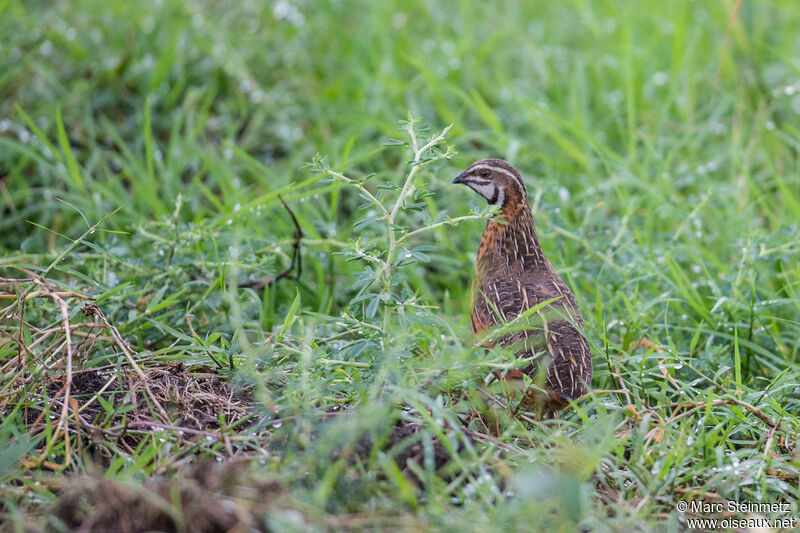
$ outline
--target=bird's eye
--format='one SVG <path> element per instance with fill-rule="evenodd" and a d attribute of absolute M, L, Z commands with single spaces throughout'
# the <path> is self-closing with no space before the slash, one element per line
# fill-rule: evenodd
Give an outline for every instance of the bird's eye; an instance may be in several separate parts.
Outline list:
<path fill-rule="evenodd" d="M 482 170 L 481 169 L 480 176 L 485 178 L 489 177 L 490 173 L 490 171 L 486 169 Z"/>

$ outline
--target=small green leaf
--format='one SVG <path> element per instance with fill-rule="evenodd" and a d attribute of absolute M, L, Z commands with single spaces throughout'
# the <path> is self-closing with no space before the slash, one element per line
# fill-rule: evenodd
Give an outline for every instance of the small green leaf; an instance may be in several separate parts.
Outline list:
<path fill-rule="evenodd" d="M 370 302 L 367 307 L 366 312 L 366 316 L 370 319 L 374 317 L 377 311 L 378 303 L 380 302 L 380 298 L 376 296 Z"/>
<path fill-rule="evenodd" d="M 300 305 L 301 299 L 300 294 L 298 290 L 294 299 L 284 320 L 279 336 L 282 338 L 285 334 L 294 321 L 295 317 Z"/>
<path fill-rule="evenodd" d="M 63 153 L 69 177 L 73 185 L 81 191 L 85 190 L 81 174 L 77 162 L 74 157 L 68 137 L 63 123 L 60 105 L 56 111 L 56 122 L 59 144 Z"/>

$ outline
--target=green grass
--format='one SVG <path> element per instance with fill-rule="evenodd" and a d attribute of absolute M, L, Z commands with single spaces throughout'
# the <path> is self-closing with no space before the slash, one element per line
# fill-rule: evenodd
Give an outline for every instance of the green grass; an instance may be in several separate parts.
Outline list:
<path fill-rule="evenodd" d="M 800 9 L 793 0 L 744 1 L 725 39 L 735 2 L 455 2 L 398 4 L 354 1 L 257 3 L 101 2 L 44 3 L 8 0 L 0 6 L 0 278 L 47 277 L 62 290 L 88 294 L 117 329 L 143 373 L 181 360 L 198 380 L 216 374 L 252 396 L 253 414 L 247 421 L 230 420 L 217 403 L 209 416 L 219 422 L 195 435 L 182 433 L 180 419 L 121 444 L 119 420 L 134 420 L 128 399 L 137 374 L 107 328 L 95 344 L 76 345 L 75 371 L 107 366 L 121 381 L 88 423 L 107 432 L 89 431 L 40 384 L 67 371 L 63 330 L 28 353 L 21 349 L 64 321 L 57 301 L 49 297 L 28 299 L 24 316 L 0 319 L 0 518 L 11 529 L 58 526 L 50 511 L 74 475 L 89 474 L 133 485 L 180 471 L 199 458 L 246 458 L 253 477 L 281 482 L 284 500 L 260 512 L 273 529 L 428 528 L 463 530 L 679 530 L 678 500 L 790 502 L 791 511 L 767 516 L 798 516 L 800 405 L 800 126 Z M 509 417 L 484 405 L 483 376 L 507 362 L 507 354 L 475 349 L 468 328 L 470 276 L 486 210 L 477 197 L 449 181 L 473 160 L 494 155 L 510 160 L 525 176 L 542 246 L 581 304 L 593 353 L 595 392 L 550 421 Z M 393 226 L 347 176 L 391 210 L 412 168 L 408 134 L 399 123 L 412 113 L 420 136 L 452 126 L 433 160 L 415 170 Z M 281 271 L 290 263 L 295 226 L 280 200 L 285 199 L 302 229 L 302 274 L 256 292 L 236 285 Z M 399 418 L 421 426 L 410 440 L 392 448 L 384 441 Z M 418 460 L 402 471 L 396 460 L 406 444 L 419 446 Z M 0 310 L 20 299 L 16 288 L 0 285 Z M 85 322 L 80 301 L 68 299 L 70 323 Z M 483 409 L 498 420 L 491 432 L 470 415 Z M 403 238 L 404 234 L 472 213 L 475 217 Z M 437 445 L 455 457 L 436 474 Z M 164 501 L 178 524 L 187 524 L 178 501 Z M 62 411 L 70 422 L 69 440 L 56 430 Z M 24 413 L 46 411 L 38 425 Z M 447 144 L 459 153 L 444 158 Z"/>

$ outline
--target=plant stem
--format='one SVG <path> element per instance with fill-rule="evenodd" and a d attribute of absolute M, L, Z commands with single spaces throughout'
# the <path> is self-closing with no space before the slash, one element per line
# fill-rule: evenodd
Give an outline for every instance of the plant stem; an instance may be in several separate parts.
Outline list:
<path fill-rule="evenodd" d="M 383 280 L 384 290 L 387 294 L 391 292 L 391 284 L 390 280 L 398 244 L 403 241 L 406 237 L 397 238 L 395 225 L 395 221 L 399 210 L 403 206 L 412 184 L 420 168 L 431 161 L 422 161 L 423 155 L 444 139 L 452 125 L 448 126 L 439 134 L 420 147 L 418 143 L 413 121 L 410 116 L 405 128 L 411 140 L 411 147 L 414 153 L 411 169 L 408 173 L 400 193 L 391 211 L 387 215 L 387 222 L 389 233 L 389 245 L 383 268 Z M 387 335 L 390 322 L 391 307 L 387 304 L 384 308 L 383 333 Z"/>
<path fill-rule="evenodd" d="M 404 236 L 397 240 L 397 244 L 399 244 L 411 237 L 418 234 L 432 230 L 445 225 L 455 225 L 461 221 L 470 220 L 483 219 L 487 216 L 475 214 L 477 215 L 467 215 L 441 221 L 431 225 L 423 227 L 405 234 Z"/>
<path fill-rule="evenodd" d="M 340 173 L 328 168 L 323 169 L 325 173 L 338 180 L 353 186 L 382 213 L 387 225 L 389 244 L 386 256 L 383 260 L 360 253 L 361 257 L 370 262 L 382 262 L 379 270 L 382 281 L 384 294 L 391 294 L 391 276 L 398 245 L 410 236 L 447 224 L 453 224 L 461 220 L 480 218 L 476 215 L 471 215 L 437 223 L 425 228 L 421 228 L 398 238 L 395 222 L 398 214 L 406 199 L 420 168 L 434 160 L 449 156 L 451 152 L 449 147 L 443 154 L 424 160 L 424 156 L 439 143 L 444 140 L 447 133 L 452 125 L 445 128 L 437 135 L 420 147 L 414 127 L 414 119 L 410 116 L 405 128 L 410 138 L 413 155 L 410 169 L 406 177 L 402 188 L 395 202 L 390 211 L 368 190 L 360 183 Z M 386 334 L 389 328 L 391 309 L 390 305 L 385 305 L 382 330 Z"/>
<path fill-rule="evenodd" d="M 390 215 L 389 213 L 380 201 L 360 183 L 347 177 L 340 173 L 326 168 L 325 172 L 331 176 L 355 187 L 368 199 L 381 211 L 388 220 Z"/>
<path fill-rule="evenodd" d="M 428 151 L 444 139 L 452 125 L 445 128 L 442 132 L 420 148 L 418 146 L 416 135 L 413 129 L 413 123 L 410 119 L 406 128 L 412 140 L 412 148 L 414 152 L 414 158 L 412 163 L 412 167 L 408 174 L 400 194 L 398 197 L 392 210 L 389 214 L 389 233 L 390 241 L 384 271 L 384 277 L 388 279 L 391 274 L 391 270 L 398 241 L 396 237 L 394 226 L 396 216 L 399 210 L 404 203 L 409 190 L 419 169 L 427 163 L 421 161 L 423 154 Z"/>

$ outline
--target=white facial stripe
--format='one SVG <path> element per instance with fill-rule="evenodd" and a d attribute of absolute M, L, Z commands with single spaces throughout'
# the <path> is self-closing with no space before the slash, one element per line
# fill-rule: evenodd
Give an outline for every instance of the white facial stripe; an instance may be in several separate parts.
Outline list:
<path fill-rule="evenodd" d="M 481 184 L 472 182 L 474 183 L 468 183 L 469 187 L 488 200 L 494 197 L 495 191 L 495 186 L 493 183 Z"/>
<path fill-rule="evenodd" d="M 497 186 L 493 183 L 483 184 L 473 183 L 467 183 L 471 188 L 487 200 L 493 205 L 498 205 L 502 206 L 504 201 L 504 186 Z"/>
<path fill-rule="evenodd" d="M 513 179 L 517 182 L 524 187 L 524 184 L 518 176 L 511 172 L 503 168 L 495 166 L 483 164 L 481 165 L 477 165 L 470 170 L 488 170 L 496 172 L 501 173 Z"/>
<path fill-rule="evenodd" d="M 500 185 L 498 192 L 497 199 L 494 204 L 494 205 L 498 205 L 502 207 L 504 204 L 504 187 Z"/>

